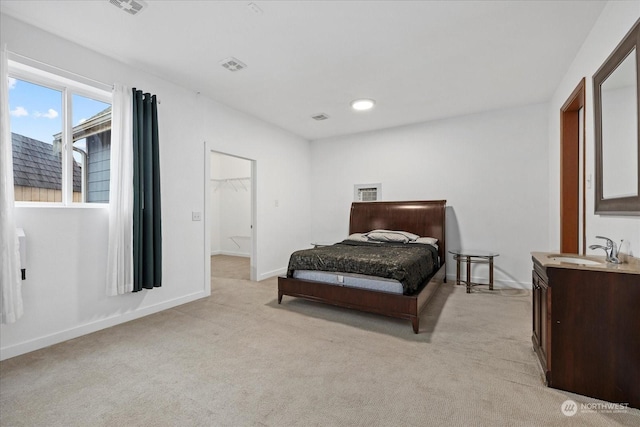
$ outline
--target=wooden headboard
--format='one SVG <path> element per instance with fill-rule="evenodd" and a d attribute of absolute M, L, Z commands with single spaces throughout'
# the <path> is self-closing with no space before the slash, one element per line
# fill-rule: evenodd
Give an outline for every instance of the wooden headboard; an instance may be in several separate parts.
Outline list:
<path fill-rule="evenodd" d="M 433 237 L 438 239 L 439 255 L 443 263 L 446 258 L 445 233 L 445 219 L 446 199 L 436 201 L 405 201 L 383 202 L 353 202 L 351 208 L 349 228 L 349 234 L 356 233 L 365 233 L 375 229 L 399 230 L 413 233 L 423 237 Z"/>

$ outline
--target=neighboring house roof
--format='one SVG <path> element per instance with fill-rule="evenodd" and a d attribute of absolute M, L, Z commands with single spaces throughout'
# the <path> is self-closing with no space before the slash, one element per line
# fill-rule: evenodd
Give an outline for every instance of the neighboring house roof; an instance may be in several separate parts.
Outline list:
<path fill-rule="evenodd" d="M 60 154 L 53 151 L 53 145 L 18 134 L 12 133 L 13 162 L 14 174 L 14 185 L 37 188 L 54 189 L 61 189 L 61 179 L 62 175 Z M 73 192 L 81 192 L 81 168 L 74 160 L 73 171 Z"/>
<path fill-rule="evenodd" d="M 111 113 L 112 107 L 110 106 L 103 110 L 81 123 L 73 127 L 73 140 L 74 142 L 93 135 L 98 134 L 111 129 Z M 54 145 L 61 143 L 61 133 L 54 134 Z"/>

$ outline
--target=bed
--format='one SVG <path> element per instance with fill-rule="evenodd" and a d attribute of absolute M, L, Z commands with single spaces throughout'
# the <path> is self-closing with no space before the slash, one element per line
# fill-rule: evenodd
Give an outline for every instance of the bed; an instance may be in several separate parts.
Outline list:
<path fill-rule="evenodd" d="M 419 315 L 442 282 L 446 282 L 445 265 L 446 256 L 445 237 L 445 216 L 446 200 L 433 201 L 371 202 L 354 202 L 351 207 L 349 226 L 349 236 L 358 233 L 368 233 L 374 230 L 399 230 L 421 236 L 431 237 L 437 239 L 437 255 L 439 262 L 434 271 L 413 290 L 403 289 L 404 293 L 394 293 L 387 290 L 368 289 L 346 286 L 338 286 L 304 278 L 293 278 L 292 270 L 288 270 L 287 275 L 278 277 L 278 303 L 280 304 L 284 295 L 300 298 L 397 318 L 411 320 L 414 333 L 419 333 Z"/>

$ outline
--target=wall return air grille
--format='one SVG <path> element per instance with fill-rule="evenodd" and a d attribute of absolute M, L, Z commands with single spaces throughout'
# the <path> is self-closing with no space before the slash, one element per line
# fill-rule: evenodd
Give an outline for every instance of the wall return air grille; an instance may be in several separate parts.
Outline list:
<path fill-rule="evenodd" d="M 382 184 L 378 183 L 376 184 L 358 184 L 354 185 L 354 201 L 361 202 L 368 202 L 381 200 L 381 190 Z"/>

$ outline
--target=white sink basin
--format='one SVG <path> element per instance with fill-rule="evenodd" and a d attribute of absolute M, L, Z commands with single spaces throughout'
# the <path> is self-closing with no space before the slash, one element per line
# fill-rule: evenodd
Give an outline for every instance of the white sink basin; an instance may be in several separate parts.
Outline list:
<path fill-rule="evenodd" d="M 578 257 L 560 256 L 552 257 L 551 259 L 558 262 L 574 264 L 585 265 L 601 265 L 603 262 L 582 258 Z"/>

